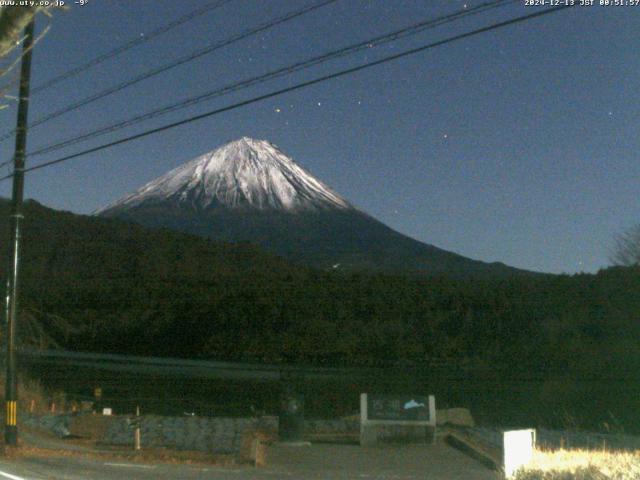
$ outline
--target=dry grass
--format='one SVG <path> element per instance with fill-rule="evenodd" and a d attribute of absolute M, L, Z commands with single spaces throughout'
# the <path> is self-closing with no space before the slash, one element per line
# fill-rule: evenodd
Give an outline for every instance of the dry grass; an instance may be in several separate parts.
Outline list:
<path fill-rule="evenodd" d="M 126 447 L 99 444 L 94 439 L 71 439 L 62 441 L 55 435 L 25 426 L 21 426 L 19 432 L 28 432 L 31 438 L 27 442 L 25 434 L 19 438 L 19 447 L 7 448 L 2 451 L 3 444 L 0 444 L 0 457 L 11 458 L 38 458 L 61 457 L 72 457 L 96 460 L 115 461 L 120 460 L 135 463 L 160 463 L 226 467 L 233 468 L 241 465 L 236 456 L 228 454 L 217 454 L 198 451 L 182 450 L 174 450 L 167 448 L 156 447 L 154 448 L 146 447 L 139 451 L 135 451 L 132 446 Z M 42 447 L 36 444 L 43 440 L 47 441 L 48 445 Z"/>
<path fill-rule="evenodd" d="M 51 412 L 51 406 L 54 405 L 58 412 L 67 408 L 67 404 L 65 396 L 62 392 L 49 393 L 44 390 L 40 383 L 34 380 L 20 378 L 18 385 L 19 411 L 40 414 Z M 2 379 L 2 388 L 0 388 L 2 396 L 4 396 L 4 379 Z"/>
<path fill-rule="evenodd" d="M 20 377 L 18 383 L 18 393 L 19 411 L 27 413 L 41 414 L 50 413 L 53 404 L 56 413 L 62 412 L 69 407 L 65 394 L 61 392 L 55 392 L 51 393 L 47 392 L 38 381 L 27 378 Z M 0 378 L 0 398 L 4 398 L 5 382 L 3 374 Z M 4 407 L 0 411 L 0 417 L 4 418 Z"/>
<path fill-rule="evenodd" d="M 584 450 L 566 450 L 562 449 L 555 451 L 535 451 L 532 463 L 525 469 L 515 476 L 516 480 L 603 480 L 607 479 L 618 480 L 633 480 L 640 479 L 640 451 L 632 452 L 619 452 Z"/>
<path fill-rule="evenodd" d="M 214 454 L 192 451 L 177 451 L 161 448 L 149 448 L 139 452 L 119 450 L 114 449 L 113 452 L 101 451 L 79 451 L 64 449 L 43 448 L 21 443 L 18 448 L 7 448 L 0 456 L 7 458 L 31 458 L 70 457 L 97 460 L 115 461 L 119 460 L 134 463 L 157 463 L 211 466 L 231 468 L 238 467 L 238 463 L 233 455 Z"/>

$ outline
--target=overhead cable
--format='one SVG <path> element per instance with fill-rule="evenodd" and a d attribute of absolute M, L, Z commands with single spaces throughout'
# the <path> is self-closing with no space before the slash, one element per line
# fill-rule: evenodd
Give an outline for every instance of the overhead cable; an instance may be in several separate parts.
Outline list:
<path fill-rule="evenodd" d="M 282 67 L 260 75 L 226 85 L 204 93 L 130 118 L 110 125 L 79 134 L 39 148 L 28 153 L 29 157 L 45 154 L 138 124 L 142 122 L 222 96 L 232 92 L 240 91 L 253 86 L 342 57 L 356 53 L 360 51 L 378 46 L 456 21 L 464 17 L 475 15 L 520 1 L 518 0 L 495 0 L 467 9 L 463 9 L 435 19 L 427 19 L 404 28 L 341 48 L 321 55 L 312 57 L 288 66 Z"/>
<path fill-rule="evenodd" d="M 460 40 L 512 25 L 525 22 L 533 19 L 555 13 L 572 7 L 572 5 L 564 5 L 557 7 L 550 8 L 494 24 L 411 49 L 354 67 L 343 70 L 258 96 L 201 114 L 189 117 L 185 119 L 116 140 L 72 154 L 33 166 L 25 169 L 25 172 L 34 171 L 81 157 L 158 133 L 233 110 L 268 99 L 326 81 L 355 73 L 369 68 L 396 60 Z M 0 181 L 10 179 L 13 174 L 0 177 Z"/>

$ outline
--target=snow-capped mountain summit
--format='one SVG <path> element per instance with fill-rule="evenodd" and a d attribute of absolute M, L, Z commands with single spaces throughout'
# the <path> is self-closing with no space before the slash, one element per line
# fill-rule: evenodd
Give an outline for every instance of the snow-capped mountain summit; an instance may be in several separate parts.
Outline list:
<path fill-rule="evenodd" d="M 196 211 L 218 208 L 299 211 L 325 209 L 348 209 L 352 208 L 346 200 L 316 179 L 270 142 L 243 137 L 196 158 L 151 181 L 135 192 L 96 212 L 101 213 L 133 208 L 145 204 L 150 205 L 164 203 L 193 207 Z"/>
<path fill-rule="evenodd" d="M 100 210 L 95 214 L 153 227 L 167 228 L 227 242 L 251 242 L 293 261 L 328 270 L 367 270 L 459 275 L 510 275 L 521 272 L 501 264 L 491 264 L 470 259 L 412 239 L 390 228 L 369 215 L 351 206 L 345 199 L 308 173 L 268 141 L 244 137 L 184 164 L 145 185 L 133 193 Z"/>

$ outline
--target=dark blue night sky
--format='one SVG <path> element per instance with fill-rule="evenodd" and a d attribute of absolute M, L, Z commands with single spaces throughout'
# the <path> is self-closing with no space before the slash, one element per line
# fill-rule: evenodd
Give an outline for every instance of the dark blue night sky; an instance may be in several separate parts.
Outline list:
<path fill-rule="evenodd" d="M 577 7 L 460 41 L 226 113 L 27 175 L 26 195 L 54 208 L 88 214 L 183 162 L 241 136 L 268 139 L 359 208 L 409 236 L 473 258 L 547 272 L 593 272 L 608 265 L 613 235 L 639 222 L 640 137 L 638 133 L 640 102 L 639 6 Z M 340 0 L 330 5 L 222 49 L 32 129 L 29 139 L 30 150 L 316 55 L 418 22 L 480 4 L 474 1 Z M 217 42 L 314 1 L 272 0 L 235 0 L 32 98 L 31 120 L 212 43 Z M 210 2 L 202 0 L 89 0 L 86 5 L 53 12 L 53 18 L 38 16 L 38 31 L 50 24 L 50 31 L 35 47 L 32 84 L 37 85 Z M 536 11 L 518 2 L 251 88 L 209 101 L 55 153 L 29 158 L 29 166 L 109 141 L 463 32 Z M 0 111 L 4 133 L 15 124 L 15 105 Z M 0 145 L 3 158 L 11 158 L 12 140 Z M 10 196 L 10 181 L 0 185 L 0 195 Z"/>

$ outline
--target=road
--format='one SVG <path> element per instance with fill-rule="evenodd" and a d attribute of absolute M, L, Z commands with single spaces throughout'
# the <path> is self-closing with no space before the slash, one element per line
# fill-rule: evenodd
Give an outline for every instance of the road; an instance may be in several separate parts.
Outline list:
<path fill-rule="evenodd" d="M 268 453 L 268 465 L 262 468 L 242 467 L 221 468 L 202 465 L 134 463 L 117 460 L 94 459 L 83 456 L 23 456 L 14 459 L 0 458 L 0 480 L 122 480 L 123 476 L 129 480 L 265 480 L 270 479 L 331 480 L 411 480 L 418 479 L 441 480 L 495 480 L 499 476 L 475 460 L 444 444 L 433 445 L 363 448 L 353 445 L 314 445 L 310 447 L 294 447 L 274 446 Z"/>

